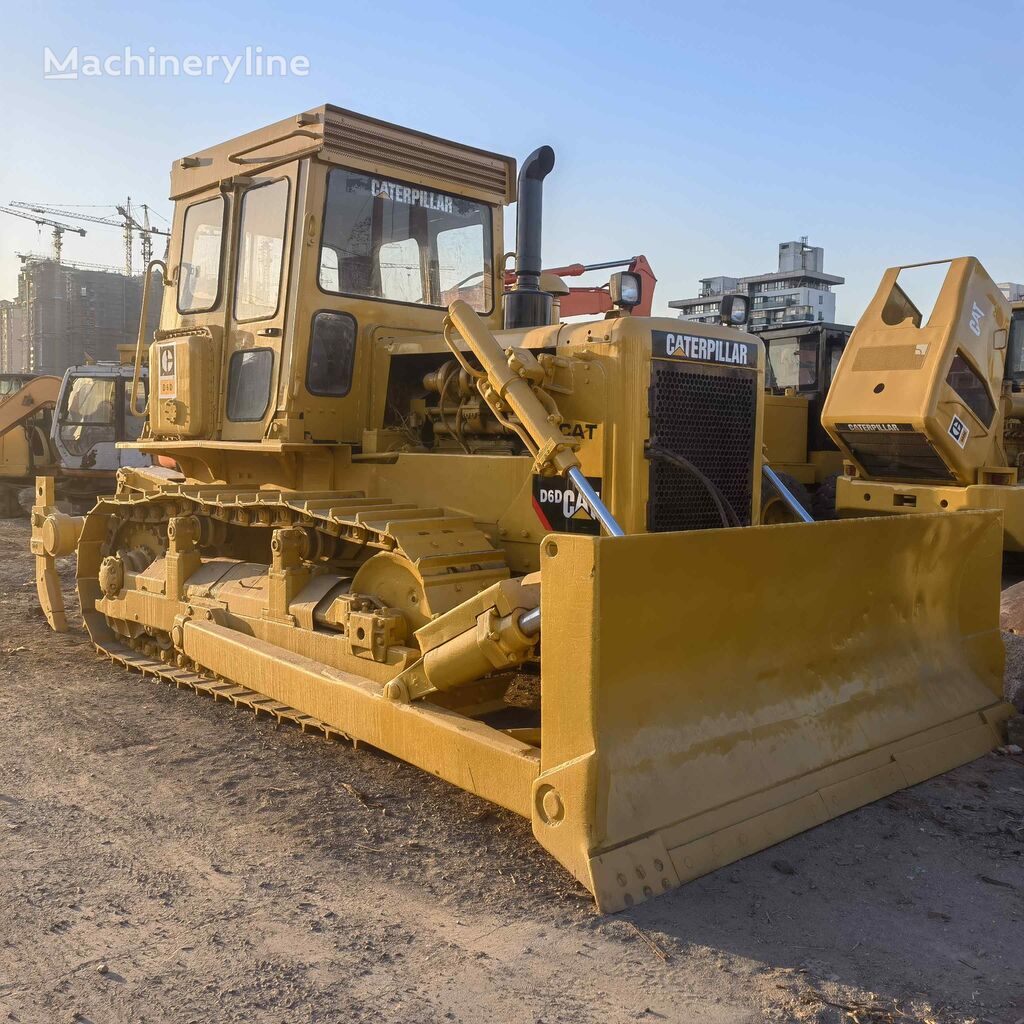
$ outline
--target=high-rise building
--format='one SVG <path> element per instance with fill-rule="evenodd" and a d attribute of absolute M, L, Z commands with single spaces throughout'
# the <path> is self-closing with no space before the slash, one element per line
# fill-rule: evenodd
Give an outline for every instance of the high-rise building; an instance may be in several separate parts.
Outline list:
<path fill-rule="evenodd" d="M 26 258 L 19 274 L 17 299 L 0 302 L 0 371 L 46 373 L 60 375 L 70 366 L 90 361 L 117 360 L 117 346 L 136 342 L 141 309 L 142 275 L 129 277 L 121 273 L 89 269 L 41 258 Z M 150 336 L 157 326 L 162 288 L 160 281 L 154 279 L 147 330 Z"/>
<path fill-rule="evenodd" d="M 1011 302 L 1017 302 L 1024 301 L 1024 284 L 1009 282 L 1004 282 L 997 285 L 1007 299 Z"/>
<path fill-rule="evenodd" d="M 835 322 L 835 295 L 832 287 L 845 283 L 845 278 L 823 273 L 824 251 L 822 247 L 809 245 L 806 237 L 798 240 L 779 243 L 778 268 L 775 272 L 744 277 L 717 276 L 700 279 L 700 293 L 695 297 L 671 301 L 668 306 L 680 310 L 680 319 L 703 323 L 719 323 L 722 298 L 729 294 L 747 295 L 750 301 L 750 320 L 747 329 L 756 331 L 809 322 Z"/>
<path fill-rule="evenodd" d="M 10 300 L 0 300 L 0 372 L 20 372 L 23 366 L 27 364 L 26 345 L 24 326 L 24 311 L 22 305 Z"/>

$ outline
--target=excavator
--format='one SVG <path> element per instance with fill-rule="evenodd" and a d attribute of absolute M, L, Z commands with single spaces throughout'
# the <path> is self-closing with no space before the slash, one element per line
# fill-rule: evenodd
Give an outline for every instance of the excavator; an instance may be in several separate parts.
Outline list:
<path fill-rule="evenodd" d="M 61 499 L 69 502 L 74 510 L 88 510 L 98 494 L 111 491 L 116 471 L 123 465 L 145 465 L 151 458 L 135 451 L 118 449 L 118 443 L 138 438 L 144 419 L 130 415 L 126 399 L 134 367 L 109 360 L 71 366 L 62 377 L 46 375 L 0 374 L 0 519 L 23 515 L 18 495 L 41 474 L 55 476 Z M 145 390 L 148 374 L 144 367 L 138 387 Z"/>
<path fill-rule="evenodd" d="M 657 279 L 646 256 L 638 255 L 629 259 L 606 261 L 588 264 L 574 263 L 542 270 L 539 287 L 552 295 L 552 316 L 554 320 L 576 316 L 592 316 L 626 310 L 637 316 L 650 316 Z M 616 271 L 605 285 L 566 286 L 564 279 L 568 277 L 580 277 L 590 273 L 610 269 Z M 506 291 L 513 289 L 517 279 L 515 271 L 506 269 L 504 277 Z"/>
<path fill-rule="evenodd" d="M 50 439 L 52 412 L 56 405 L 62 378 L 47 375 L 0 373 L 0 519 L 24 515 L 19 500 L 20 491 L 31 485 L 37 474 L 53 472 L 57 461 Z"/>
<path fill-rule="evenodd" d="M 981 755 L 1001 742 L 1003 649 L 998 628 L 1000 524 L 994 512 L 759 526 L 765 369 L 762 344 L 734 326 L 630 315 L 626 303 L 601 320 L 560 324 L 540 283 L 543 186 L 555 154 L 542 145 L 517 169 L 516 160 L 326 105 L 174 161 L 170 175 L 174 214 L 168 260 L 149 264 L 141 323 L 156 272 L 166 285 L 156 334 L 139 333 L 137 368 L 148 348 L 151 377 L 143 435 L 130 446 L 157 464 L 120 469 L 116 490 L 81 517 L 54 508 L 52 479 L 38 479 L 31 533 L 39 598 L 52 626 L 67 628 L 55 559 L 76 554 L 78 595 L 89 636 L 100 654 L 138 673 L 307 728 L 373 746 L 526 818 L 537 840 L 610 912 L 635 905 L 810 827 Z M 502 213 L 517 201 L 515 284 L 504 296 Z"/>

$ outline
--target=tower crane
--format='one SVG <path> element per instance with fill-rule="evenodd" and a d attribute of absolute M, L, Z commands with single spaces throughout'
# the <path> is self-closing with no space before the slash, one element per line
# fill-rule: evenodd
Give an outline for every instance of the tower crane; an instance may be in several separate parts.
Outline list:
<path fill-rule="evenodd" d="M 63 242 L 62 237 L 65 231 L 69 231 L 85 237 L 87 231 L 83 228 L 78 228 L 52 220 L 38 215 L 41 211 L 28 212 L 10 207 L 0 207 L 0 212 L 32 221 L 38 225 L 52 228 L 53 236 L 53 258 L 56 263 L 61 263 Z M 12 204 L 16 206 L 20 204 Z"/>
<path fill-rule="evenodd" d="M 54 215 L 82 221 L 123 228 L 125 245 L 125 274 L 131 277 L 133 262 L 133 245 L 134 233 L 138 230 L 141 240 L 143 264 L 147 266 L 152 257 L 153 246 L 152 239 L 153 235 L 169 237 L 171 232 L 154 227 L 149 224 L 149 207 L 143 204 L 143 223 L 139 222 L 134 215 L 130 196 L 123 205 L 115 205 L 119 218 L 98 216 L 94 214 L 85 214 L 44 204 L 38 204 L 16 201 L 11 206 L 37 213 Z"/>

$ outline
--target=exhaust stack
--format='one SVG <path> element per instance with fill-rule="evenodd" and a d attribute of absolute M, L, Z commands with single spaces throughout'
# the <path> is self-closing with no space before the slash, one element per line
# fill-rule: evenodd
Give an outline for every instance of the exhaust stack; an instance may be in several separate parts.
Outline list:
<path fill-rule="evenodd" d="M 522 166 L 518 178 L 515 286 L 505 295 L 504 328 L 509 329 L 544 326 L 551 322 L 552 296 L 540 289 L 543 181 L 553 168 L 555 155 L 551 146 L 542 146 L 530 154 Z"/>

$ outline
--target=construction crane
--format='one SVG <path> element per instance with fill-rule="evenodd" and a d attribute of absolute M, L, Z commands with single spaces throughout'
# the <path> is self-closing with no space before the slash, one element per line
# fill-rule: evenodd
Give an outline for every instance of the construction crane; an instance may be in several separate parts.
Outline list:
<path fill-rule="evenodd" d="M 161 235 L 170 238 L 170 232 L 154 228 L 150 225 L 148 205 L 142 203 L 143 221 L 141 225 L 133 215 L 130 196 L 124 206 L 117 206 L 118 213 L 124 218 L 124 225 L 126 253 L 126 265 L 130 268 L 132 249 L 132 228 L 139 232 L 143 267 L 148 266 L 152 258 L 153 250 L 152 235 Z"/>
<path fill-rule="evenodd" d="M 124 234 L 125 250 L 124 272 L 128 276 L 132 276 L 134 235 L 137 230 L 140 234 L 142 251 L 143 264 L 147 266 L 153 256 L 152 236 L 156 235 L 168 237 L 171 232 L 150 226 L 149 221 L 149 207 L 143 204 L 143 222 L 141 223 L 134 217 L 130 196 L 123 205 L 115 205 L 118 217 L 104 217 L 93 214 L 85 214 L 49 205 L 15 201 L 11 206 L 37 213 L 54 215 L 72 219 L 122 228 Z"/>
<path fill-rule="evenodd" d="M 65 231 L 74 232 L 85 238 L 86 232 L 85 228 L 78 228 L 36 215 L 41 211 L 30 213 L 10 207 L 0 207 L 0 212 L 32 221 L 38 225 L 52 227 L 53 235 L 53 258 L 55 262 L 61 263 L 63 242 L 62 237 Z M 21 204 L 11 204 L 16 206 Z"/>
<path fill-rule="evenodd" d="M 74 260 L 61 261 L 63 266 L 75 269 L 97 270 L 119 274 L 122 274 L 122 267 Z M 42 253 L 30 252 L 16 252 L 15 254 L 22 263 L 47 261 L 52 258 Z"/>

